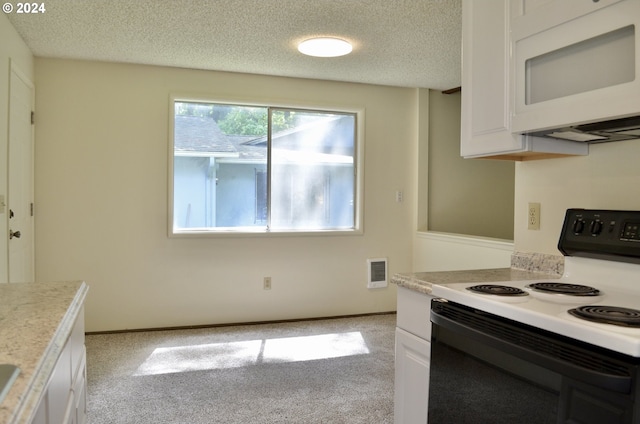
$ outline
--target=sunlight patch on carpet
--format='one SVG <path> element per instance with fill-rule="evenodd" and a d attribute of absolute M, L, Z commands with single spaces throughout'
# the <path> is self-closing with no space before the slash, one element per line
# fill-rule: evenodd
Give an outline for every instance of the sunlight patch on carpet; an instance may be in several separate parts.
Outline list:
<path fill-rule="evenodd" d="M 153 375 L 217 369 L 234 368 L 256 365 L 263 363 L 277 363 L 307 361 L 357 355 L 368 354 L 369 350 L 360 332 L 348 332 L 331 334 L 221 343 L 157 348 L 152 353 L 136 371 L 133 376 Z"/>

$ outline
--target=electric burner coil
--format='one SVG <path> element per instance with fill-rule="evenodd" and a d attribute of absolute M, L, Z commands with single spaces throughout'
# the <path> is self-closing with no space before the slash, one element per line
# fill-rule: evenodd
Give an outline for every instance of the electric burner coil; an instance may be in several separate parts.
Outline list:
<path fill-rule="evenodd" d="M 599 305 L 585 305 L 567 311 L 572 315 L 578 318 L 593 322 L 628 327 L 632 327 L 636 328 L 640 327 L 640 310 L 633 309 L 615 306 Z"/>
<path fill-rule="evenodd" d="M 553 294 L 561 294 L 575 296 L 599 296 L 600 291 L 592 287 L 584 285 L 576 284 L 553 282 L 540 282 L 529 284 L 524 287 L 541 292 Z"/>
<path fill-rule="evenodd" d="M 487 294 L 501 296 L 527 296 L 528 293 L 518 288 L 514 287 L 501 285 L 491 284 L 483 284 L 467 287 L 466 289 L 475 293 L 483 294 Z"/>

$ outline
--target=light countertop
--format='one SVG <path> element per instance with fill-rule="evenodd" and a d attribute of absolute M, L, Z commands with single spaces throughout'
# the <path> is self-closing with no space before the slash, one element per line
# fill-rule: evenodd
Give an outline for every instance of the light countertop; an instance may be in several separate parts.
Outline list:
<path fill-rule="evenodd" d="M 88 287 L 83 281 L 68 282 L 0 284 L 0 363 L 14 364 L 20 368 L 20 373 L 0 405 L 0 423 L 28 423 L 32 417 L 58 358 L 69 336 L 78 315 L 82 310 Z"/>
<path fill-rule="evenodd" d="M 425 294 L 431 294 L 433 284 L 477 282 L 477 283 L 524 280 L 530 280 L 558 278 L 560 276 L 554 274 L 528 271 L 511 268 L 497 268 L 490 269 L 451 271 L 408 273 L 402 273 L 396 274 L 391 278 L 391 282 L 403 287 Z"/>

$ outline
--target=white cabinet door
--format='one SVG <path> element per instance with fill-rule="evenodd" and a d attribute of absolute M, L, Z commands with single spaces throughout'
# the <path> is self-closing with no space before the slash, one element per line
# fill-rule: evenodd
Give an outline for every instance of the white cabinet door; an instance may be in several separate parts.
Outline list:
<path fill-rule="evenodd" d="M 85 424 L 87 421 L 86 376 L 86 353 L 83 343 L 82 348 L 82 354 L 79 358 L 80 362 L 77 368 L 78 372 L 74 379 L 73 391 L 74 397 L 74 403 L 70 421 L 75 424 Z"/>
<path fill-rule="evenodd" d="M 59 358 L 48 385 L 47 392 L 49 410 L 48 411 L 48 423 L 66 423 L 68 414 L 69 404 L 69 397 L 71 392 L 72 382 L 71 359 L 71 351 L 68 345 L 66 345 Z"/>
<path fill-rule="evenodd" d="M 48 397 L 46 392 L 43 397 L 40 401 L 40 403 L 37 409 L 35 416 L 31 422 L 31 424 L 48 424 Z"/>
<path fill-rule="evenodd" d="M 84 329 L 84 310 L 82 307 L 75 324 L 53 370 L 40 402 L 34 419 L 31 424 L 83 424 L 87 423 L 86 402 L 86 355 Z"/>
<path fill-rule="evenodd" d="M 399 286 L 397 297 L 397 326 L 396 331 L 394 413 L 395 424 L 418 423 L 426 423 L 427 417 L 430 347 L 431 332 L 430 311 L 433 296 Z"/>
<path fill-rule="evenodd" d="M 531 35 L 568 22 L 624 0 L 511 0 L 512 36 L 515 41 Z"/>
<path fill-rule="evenodd" d="M 394 417 L 395 424 L 409 424 L 418 423 L 423 424 L 427 423 L 428 409 L 430 342 L 420 338 L 400 328 L 396 328 L 395 363 L 395 384 Z"/>
<path fill-rule="evenodd" d="M 509 29 L 508 25 L 509 19 L 507 3 L 493 0 L 468 0 L 463 2 L 463 37 L 461 129 L 461 155 L 465 157 L 481 156 L 491 153 L 515 151 L 522 149 L 522 142 L 518 137 L 511 134 L 509 130 L 509 109 L 508 96 L 509 78 L 508 67 Z"/>
<path fill-rule="evenodd" d="M 431 339 L 431 329 L 430 314 L 431 302 L 433 296 L 425 294 L 400 286 L 397 290 L 397 327 L 409 332 L 427 341 Z"/>
<path fill-rule="evenodd" d="M 511 82 L 512 74 L 510 50 L 511 13 L 509 0 L 463 0 L 462 17 L 462 39 L 463 45 L 461 131 L 461 157 L 498 157 L 518 160 L 580 154 L 588 154 L 588 146 L 583 144 L 545 139 L 511 133 L 511 121 L 512 101 Z"/>

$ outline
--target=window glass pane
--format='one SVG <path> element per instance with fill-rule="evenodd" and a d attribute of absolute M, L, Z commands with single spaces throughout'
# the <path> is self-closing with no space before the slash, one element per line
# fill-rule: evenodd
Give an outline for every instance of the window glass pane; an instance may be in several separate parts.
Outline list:
<path fill-rule="evenodd" d="M 354 194 L 355 116 L 351 114 L 342 114 L 274 109 L 272 113 L 273 126 L 271 160 L 271 229 L 342 229 L 354 227 Z M 277 130 L 278 124 L 283 129 Z"/>
<path fill-rule="evenodd" d="M 266 227 L 266 214 L 267 128 L 268 108 L 185 102 L 175 102 L 174 135 L 174 230 L 219 228 Z"/>
<path fill-rule="evenodd" d="M 179 101 L 174 102 L 173 232 L 227 231 L 308 230 L 355 230 L 356 177 L 354 168 L 356 149 L 355 114 Z"/>

